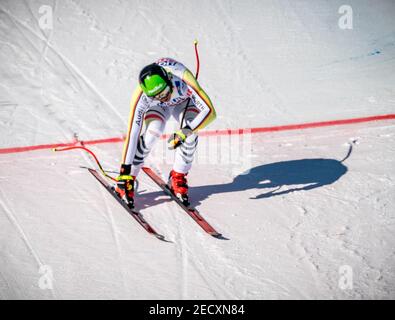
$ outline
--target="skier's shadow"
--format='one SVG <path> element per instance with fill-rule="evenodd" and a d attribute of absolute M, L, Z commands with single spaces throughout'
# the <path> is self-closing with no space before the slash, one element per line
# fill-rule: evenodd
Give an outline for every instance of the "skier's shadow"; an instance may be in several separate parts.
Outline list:
<path fill-rule="evenodd" d="M 315 159 L 306 159 L 286 161 L 279 162 L 257 166 L 249 170 L 244 174 L 238 175 L 230 183 L 199 186 L 191 186 L 189 193 L 192 200 L 192 205 L 197 206 L 204 200 L 216 194 L 230 193 L 256 189 L 258 190 L 273 189 L 248 199 L 263 199 L 299 191 L 306 191 L 332 184 L 347 172 L 347 167 L 342 163 L 345 159 L 341 160 L 317 158 Z M 168 197 L 158 197 L 164 193 L 155 191 L 154 193 L 144 194 L 146 205 L 150 206 L 169 201 Z M 238 196 L 234 198 L 237 201 Z"/>
<path fill-rule="evenodd" d="M 231 183 L 205 186 L 190 187 L 190 197 L 198 202 L 196 204 L 212 195 L 220 193 L 237 192 L 255 189 L 261 190 L 268 189 L 272 189 L 249 199 L 262 199 L 281 195 L 285 195 L 293 192 L 310 190 L 334 183 L 336 181 L 347 172 L 347 167 L 340 161 L 332 159 L 326 159 L 319 158 L 315 159 L 304 159 L 279 162 L 257 166 L 249 170 L 245 174 L 237 175 Z"/>

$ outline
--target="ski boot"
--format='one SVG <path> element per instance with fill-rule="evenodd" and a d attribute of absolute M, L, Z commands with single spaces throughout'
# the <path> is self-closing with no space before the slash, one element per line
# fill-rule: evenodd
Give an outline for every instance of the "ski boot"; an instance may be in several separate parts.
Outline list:
<path fill-rule="evenodd" d="M 169 178 L 168 185 L 171 191 L 184 205 L 188 207 L 190 204 L 188 196 L 188 186 L 187 182 L 186 177 L 187 174 L 179 173 L 173 170 L 170 173 Z"/>

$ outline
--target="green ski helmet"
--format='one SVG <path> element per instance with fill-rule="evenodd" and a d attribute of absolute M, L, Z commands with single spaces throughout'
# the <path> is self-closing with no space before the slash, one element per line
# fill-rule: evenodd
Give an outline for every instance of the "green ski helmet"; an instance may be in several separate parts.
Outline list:
<path fill-rule="evenodd" d="M 170 79 L 168 74 L 164 68 L 154 63 L 149 65 L 148 65 L 142 69 L 139 76 L 139 80 L 140 86 L 145 94 L 150 97 L 153 97 L 159 94 L 169 86 L 170 88 L 172 87 Z"/>

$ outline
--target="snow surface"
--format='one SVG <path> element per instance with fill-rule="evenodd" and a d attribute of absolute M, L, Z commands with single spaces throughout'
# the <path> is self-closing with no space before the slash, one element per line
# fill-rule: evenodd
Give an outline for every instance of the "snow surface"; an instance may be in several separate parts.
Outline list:
<path fill-rule="evenodd" d="M 139 175 L 138 206 L 146 219 L 172 243 L 164 243 L 148 235 L 106 192 L 82 166 L 96 166 L 86 153 L 78 151 L 55 153 L 47 150 L 0 156 L 0 299 L 395 299 L 395 175 L 394 120 L 370 123 L 237 137 L 201 137 L 195 165 L 189 175 L 191 197 L 204 217 L 230 240 L 219 240 L 206 235 L 194 221 L 164 196 L 144 174 Z M 395 113 L 395 1 L 347 1 L 354 11 L 353 30 L 343 30 L 338 27 L 340 1 L 125 1 L 66 0 L 62 1 L 27 1 L 0 0 L 0 148 L 72 141 L 76 136 L 83 141 L 125 135 L 131 93 L 141 67 L 164 55 L 174 57 L 195 70 L 192 40 L 198 38 L 201 58 L 200 82 L 212 99 L 219 117 L 208 129 L 257 127 Z M 121 157 L 122 143 L 90 146 L 107 170 L 117 171 Z M 172 155 L 161 140 L 147 162 L 166 176 L 171 166 Z M 54 13 L 53 30 L 39 29 L 39 7 L 44 4 L 52 6 Z M 352 267 L 352 288 L 342 289 L 342 266 Z M 52 270 L 52 289 L 42 289 L 42 279 Z"/>

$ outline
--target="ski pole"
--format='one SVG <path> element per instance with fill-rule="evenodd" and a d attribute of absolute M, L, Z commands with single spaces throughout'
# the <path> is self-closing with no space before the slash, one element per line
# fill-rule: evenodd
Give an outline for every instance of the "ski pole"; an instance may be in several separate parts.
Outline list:
<path fill-rule="evenodd" d="M 196 61 L 196 73 L 195 77 L 197 80 L 199 73 L 200 67 L 200 63 L 198 51 L 198 42 L 195 38 L 194 43 L 194 45 Z M 180 129 L 181 129 L 183 121 L 184 121 L 185 116 L 187 108 L 185 108 L 180 124 Z M 187 106 L 188 106 L 191 98 L 188 98 L 186 105 Z"/>
<path fill-rule="evenodd" d="M 198 79 L 199 72 L 200 66 L 200 64 L 198 50 L 197 45 L 198 47 L 198 42 L 196 39 L 194 42 L 195 53 L 197 66 L 196 73 L 196 79 Z"/>
<path fill-rule="evenodd" d="M 94 159 L 103 175 L 108 178 L 116 182 L 117 182 L 117 180 L 106 173 L 102 167 L 98 159 L 94 153 L 92 151 L 85 147 L 81 146 L 69 146 L 71 147 L 59 148 L 53 148 L 52 150 L 55 152 L 66 151 L 76 149 L 80 149 L 85 151 L 89 153 Z"/>

